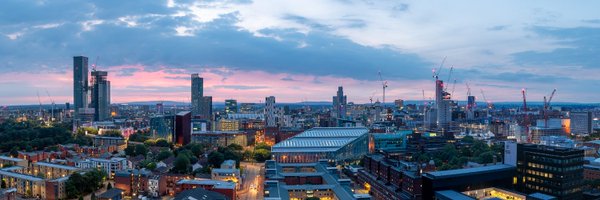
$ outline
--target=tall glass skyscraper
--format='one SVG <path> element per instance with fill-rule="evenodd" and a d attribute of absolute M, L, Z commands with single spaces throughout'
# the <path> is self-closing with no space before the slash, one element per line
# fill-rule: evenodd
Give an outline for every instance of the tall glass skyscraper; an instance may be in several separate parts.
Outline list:
<path fill-rule="evenodd" d="M 88 58 L 84 56 L 75 56 L 74 59 L 73 70 L 74 90 L 74 96 L 73 94 L 74 101 L 73 110 L 74 108 L 75 117 L 78 118 L 79 116 L 79 109 L 83 108 L 87 108 L 88 102 L 87 96 L 88 94 Z"/>
<path fill-rule="evenodd" d="M 106 120 L 110 118 L 110 83 L 107 79 L 108 72 L 104 71 L 92 71 L 92 84 L 91 107 L 95 109 L 94 121 L 102 121 Z"/>
<path fill-rule="evenodd" d="M 192 116 L 201 115 L 202 100 L 203 94 L 203 78 L 199 77 L 199 75 L 197 74 L 192 74 L 191 77 L 192 81 L 191 94 L 192 112 Z"/>

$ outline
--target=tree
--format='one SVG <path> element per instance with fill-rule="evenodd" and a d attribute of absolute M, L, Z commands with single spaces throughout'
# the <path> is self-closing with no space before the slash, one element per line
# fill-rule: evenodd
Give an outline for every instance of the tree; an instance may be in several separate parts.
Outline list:
<path fill-rule="evenodd" d="M 160 139 L 156 141 L 155 146 L 164 147 L 168 147 L 170 146 L 169 142 L 163 139 Z"/>
<path fill-rule="evenodd" d="M 83 196 L 79 196 L 78 200 L 84 200 Z"/>
<path fill-rule="evenodd" d="M 242 156 L 244 160 L 248 160 L 253 159 L 253 155 L 252 151 L 248 150 L 245 150 L 242 154 Z"/>
<path fill-rule="evenodd" d="M 220 166 L 223 162 L 225 159 L 224 155 L 221 153 L 217 151 L 212 151 L 208 156 L 208 163 L 212 166 L 216 168 Z"/>
<path fill-rule="evenodd" d="M 147 169 L 152 170 L 156 169 L 157 165 L 155 162 L 150 162 L 150 163 L 146 165 L 146 167 Z"/>
<path fill-rule="evenodd" d="M 204 155 L 204 147 L 205 149 L 204 145 L 196 143 L 192 143 L 190 147 L 190 151 L 197 157 L 200 157 L 203 153 Z"/>
<path fill-rule="evenodd" d="M 476 140 L 471 136 L 466 136 L 462 138 L 461 141 L 465 143 L 472 143 Z"/>
<path fill-rule="evenodd" d="M 125 151 L 124 149 L 126 155 L 131 156 L 136 156 L 135 149 L 135 147 L 130 145 L 128 145 L 125 149 Z"/>
<path fill-rule="evenodd" d="M 320 200 L 320 198 L 318 197 L 309 197 L 304 200 Z"/>
<path fill-rule="evenodd" d="M 478 162 L 483 163 L 492 163 L 493 161 L 494 156 L 494 152 L 492 151 L 486 151 L 488 152 L 481 153 L 477 158 Z"/>
<path fill-rule="evenodd" d="M 1 183 L 1 188 L 3 189 L 7 188 L 7 185 L 5 180 L 2 180 Z"/>
<path fill-rule="evenodd" d="M 271 146 L 267 145 L 269 144 L 263 143 L 257 143 L 255 147 L 255 150 L 260 149 L 270 150 L 269 151 L 271 150 Z"/>
<path fill-rule="evenodd" d="M 243 149 L 244 148 L 240 145 L 236 144 L 233 143 L 233 144 L 228 145 L 227 148 L 237 151 L 242 151 Z"/>
<path fill-rule="evenodd" d="M 96 192 L 92 192 L 91 195 L 90 199 L 91 197 L 91 200 L 97 200 L 95 193 Z"/>
<path fill-rule="evenodd" d="M 270 159 L 271 157 L 271 152 L 265 149 L 258 149 L 254 151 L 254 159 L 258 162 L 263 162 Z"/>
<path fill-rule="evenodd" d="M 108 130 L 104 131 L 102 135 L 104 136 L 111 137 L 122 137 L 122 132 L 119 130 Z"/>
<path fill-rule="evenodd" d="M 181 173 L 187 173 L 190 167 L 190 162 L 188 157 L 184 154 L 179 154 L 174 162 L 174 166 L 173 170 L 176 172 Z"/>
<path fill-rule="evenodd" d="M 107 183 L 106 188 L 106 190 L 108 190 L 112 189 L 112 187 L 111 183 Z"/>
<path fill-rule="evenodd" d="M 135 147 L 135 155 L 141 155 L 146 156 L 148 152 L 148 150 L 145 145 L 139 144 L 138 143 Z"/>
<path fill-rule="evenodd" d="M 163 150 L 157 154 L 155 158 L 156 161 L 161 161 L 166 159 L 172 156 L 173 155 L 171 151 L 167 150 Z"/>

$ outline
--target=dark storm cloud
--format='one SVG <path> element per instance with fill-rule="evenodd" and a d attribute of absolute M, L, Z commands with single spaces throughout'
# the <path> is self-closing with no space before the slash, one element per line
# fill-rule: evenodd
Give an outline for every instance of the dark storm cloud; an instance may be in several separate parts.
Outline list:
<path fill-rule="evenodd" d="M 534 31 L 544 37 L 551 37 L 559 40 L 558 44 L 565 47 L 555 49 L 549 52 L 529 51 L 513 54 L 514 59 L 517 64 L 526 65 L 537 65 L 541 67 L 564 66 L 582 66 L 586 68 L 600 68 L 600 28 L 588 28 L 584 27 L 568 28 L 535 27 Z"/>

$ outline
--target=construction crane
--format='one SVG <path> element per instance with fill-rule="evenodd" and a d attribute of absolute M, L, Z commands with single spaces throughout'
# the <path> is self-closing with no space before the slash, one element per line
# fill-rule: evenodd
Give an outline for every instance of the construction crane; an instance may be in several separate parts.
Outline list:
<path fill-rule="evenodd" d="M 447 79 L 446 83 L 450 83 L 451 78 L 453 70 L 453 66 L 452 65 L 449 71 L 448 81 Z"/>
<path fill-rule="evenodd" d="M 47 89 L 46 92 L 46 93 L 48 97 L 50 100 L 52 107 L 50 121 L 53 122 L 54 120 L 54 114 L 55 106 L 55 102 L 50 95 Z"/>
<path fill-rule="evenodd" d="M 523 125 L 525 128 L 525 132 L 527 135 L 527 140 L 529 144 L 532 140 L 532 137 L 529 131 L 530 123 L 528 111 L 527 107 L 526 96 L 526 89 L 523 88 L 521 91 L 523 100 L 523 111 L 522 111 L 524 115 L 523 121 Z"/>
<path fill-rule="evenodd" d="M 543 107 L 544 119 L 544 125 L 547 129 L 548 125 L 548 119 L 549 115 L 550 103 L 555 95 L 556 89 L 554 89 L 548 99 L 547 101 L 546 96 L 544 96 L 544 103 Z"/>
<path fill-rule="evenodd" d="M 481 89 L 481 93 L 483 98 L 484 98 L 484 100 L 487 104 L 488 109 L 491 109 L 493 106 L 492 102 L 487 100 L 486 95 L 485 97 L 484 91 L 485 90 Z"/>
<path fill-rule="evenodd" d="M 381 74 L 381 71 L 378 72 L 378 73 L 380 80 L 382 84 L 383 94 L 383 105 L 384 111 L 386 107 L 385 102 L 385 91 L 388 86 L 388 85 L 387 81 L 384 81 Z"/>
<path fill-rule="evenodd" d="M 433 69 L 433 77 L 437 80 L 439 76 L 439 74 L 444 64 L 447 57 L 444 57 L 440 65 L 438 70 L 436 71 L 437 70 Z"/>
<path fill-rule="evenodd" d="M 374 91 L 370 97 L 369 98 L 371 106 L 373 105 L 373 98 L 377 92 L 378 91 Z"/>

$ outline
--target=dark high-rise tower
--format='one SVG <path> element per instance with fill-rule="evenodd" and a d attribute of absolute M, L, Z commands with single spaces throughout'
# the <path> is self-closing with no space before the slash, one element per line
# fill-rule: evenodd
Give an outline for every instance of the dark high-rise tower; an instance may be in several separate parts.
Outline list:
<path fill-rule="evenodd" d="M 233 99 L 229 99 L 225 100 L 225 113 L 228 114 L 234 114 L 238 112 L 237 100 Z"/>
<path fill-rule="evenodd" d="M 92 71 L 91 76 L 92 74 L 92 86 L 91 103 L 91 107 L 95 109 L 94 117 L 94 121 L 102 121 L 106 120 L 110 118 L 110 82 L 107 78 L 108 72 L 104 71 Z"/>
<path fill-rule="evenodd" d="M 87 108 L 88 102 L 88 58 L 84 56 L 75 56 L 74 58 L 73 71 L 74 91 L 73 97 L 74 103 L 73 107 L 76 119 L 79 117 L 79 110 L 83 108 Z"/>
<path fill-rule="evenodd" d="M 192 83 L 191 92 L 192 114 L 193 116 L 202 114 L 201 112 L 203 92 L 203 78 L 199 77 L 199 75 L 197 74 L 193 74 L 191 75 Z"/>
<path fill-rule="evenodd" d="M 343 87 L 341 86 L 339 86 L 337 91 L 337 95 L 333 97 L 333 105 L 334 117 L 339 118 L 345 118 L 346 114 L 347 98 L 344 94 L 343 91 Z"/>

